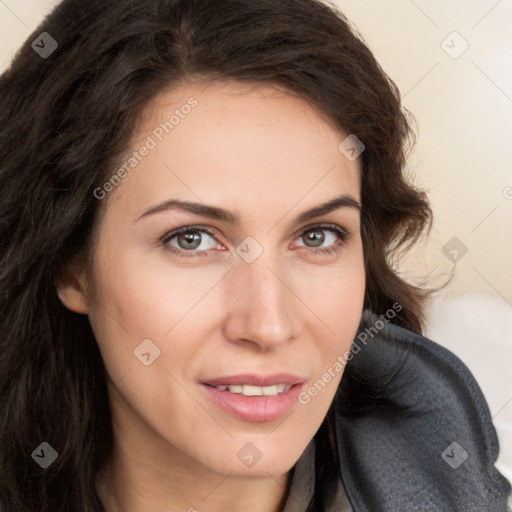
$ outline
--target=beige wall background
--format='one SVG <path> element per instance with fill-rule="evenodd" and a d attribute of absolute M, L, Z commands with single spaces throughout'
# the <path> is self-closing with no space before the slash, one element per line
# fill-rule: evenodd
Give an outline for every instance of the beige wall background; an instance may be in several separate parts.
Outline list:
<path fill-rule="evenodd" d="M 459 260 L 451 287 L 454 292 L 480 292 L 512 303 L 512 4 L 511 0 L 463 0 L 457 1 L 425 0 L 340 0 L 335 3 L 359 28 L 379 61 L 401 90 L 405 107 L 414 114 L 418 122 L 419 137 L 412 167 L 420 184 L 428 189 L 436 217 L 432 237 L 432 252 L 448 243 L 455 236 L 458 240 L 448 247 L 449 251 L 458 250 Z"/>
<path fill-rule="evenodd" d="M 435 214 L 434 228 L 429 241 L 409 256 L 404 268 L 413 281 L 430 274 L 431 284 L 436 285 L 453 270 L 455 275 L 449 286 L 435 295 L 428 311 L 427 335 L 455 352 L 470 368 L 479 382 L 489 403 L 501 443 L 500 468 L 512 480 L 512 126 L 512 0 L 385 0 L 336 0 L 335 4 L 355 24 L 383 67 L 402 92 L 404 106 L 415 115 L 418 129 L 417 145 L 408 165 L 417 183 L 428 191 Z M 58 1 L 52 0 L 0 0 L 0 69 L 4 69 L 18 48 Z"/>

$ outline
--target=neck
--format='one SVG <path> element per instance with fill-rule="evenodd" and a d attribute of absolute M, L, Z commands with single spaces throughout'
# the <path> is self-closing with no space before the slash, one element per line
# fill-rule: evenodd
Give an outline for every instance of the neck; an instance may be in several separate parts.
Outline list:
<path fill-rule="evenodd" d="M 169 468 L 165 475 L 158 469 L 142 465 L 136 468 L 122 463 L 120 459 L 112 458 L 100 474 L 97 481 L 98 494 L 107 512 L 149 512 L 157 510 L 164 510 L 170 512 L 201 512 L 205 510 L 212 512 L 224 512 L 228 509 L 233 512 L 245 512 L 249 509 L 253 512 L 281 512 L 284 508 L 291 482 L 293 470 L 281 478 L 243 478 L 217 474 L 205 479 L 198 474 L 184 473 L 176 475 L 179 471 L 178 467 Z"/>

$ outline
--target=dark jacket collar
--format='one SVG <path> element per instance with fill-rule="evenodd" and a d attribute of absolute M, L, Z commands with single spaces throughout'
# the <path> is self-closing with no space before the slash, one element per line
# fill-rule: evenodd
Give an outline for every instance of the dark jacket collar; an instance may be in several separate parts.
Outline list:
<path fill-rule="evenodd" d="M 282 512 L 306 512 L 309 504 L 313 497 L 314 491 L 315 473 L 316 443 L 314 437 L 310 442 L 293 468 L 293 476 L 286 503 Z M 336 491 L 334 495 L 334 502 L 328 512 L 353 512 L 349 503 L 340 479 L 336 479 Z"/>
<path fill-rule="evenodd" d="M 494 467 L 498 454 L 498 440 L 484 396 L 470 371 L 455 355 L 429 339 L 390 323 L 384 315 L 380 317 L 365 310 L 359 331 L 368 335 L 356 337 L 352 347 L 353 357 L 347 364 L 333 404 L 335 415 L 335 431 L 342 481 L 354 512 L 505 512 L 511 484 Z"/>

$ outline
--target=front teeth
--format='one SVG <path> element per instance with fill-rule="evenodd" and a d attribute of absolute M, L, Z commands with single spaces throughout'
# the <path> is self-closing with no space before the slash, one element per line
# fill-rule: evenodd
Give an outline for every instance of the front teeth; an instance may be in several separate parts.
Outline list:
<path fill-rule="evenodd" d="M 216 386 L 216 389 L 223 391 L 228 391 L 232 393 L 238 394 L 242 394 L 246 396 L 274 396 L 278 394 L 282 393 L 290 389 L 291 385 L 277 384 L 278 385 L 264 386 L 264 387 L 248 385 L 224 385 Z"/>

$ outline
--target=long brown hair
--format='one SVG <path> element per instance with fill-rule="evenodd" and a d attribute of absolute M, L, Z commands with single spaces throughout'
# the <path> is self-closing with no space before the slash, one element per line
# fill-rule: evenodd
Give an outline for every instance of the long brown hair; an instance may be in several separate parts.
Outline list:
<path fill-rule="evenodd" d="M 408 184 L 403 171 L 413 136 L 408 113 L 402 108 L 398 89 L 380 67 L 369 49 L 339 10 L 316 0 L 63 0 L 29 37 L 0 79 L 0 505 L 5 512 L 104 511 L 95 488 L 95 477 L 111 453 L 113 439 L 106 383 L 106 372 L 87 317 L 64 309 L 53 286 L 59 270 L 74 257 L 88 252 L 101 206 L 92 192 L 109 178 L 129 144 L 143 108 L 163 89 L 173 87 L 186 77 L 282 85 L 292 90 L 327 114 L 335 126 L 358 137 L 366 147 L 362 155 L 362 228 L 367 284 L 364 306 L 382 314 L 398 302 L 403 306 L 392 322 L 421 333 L 423 291 L 402 280 L 390 263 L 390 255 L 414 241 L 431 223 L 431 211 L 425 195 Z M 337 473 L 329 439 L 332 427 L 327 417 L 316 436 L 319 452 L 314 499 L 309 510 L 325 510 L 330 499 L 329 489 Z M 44 440 L 58 451 L 58 459 L 46 470 L 31 461 L 31 453 Z M 59 44 L 52 54 L 42 57 L 31 45 L 45 31 Z"/>

